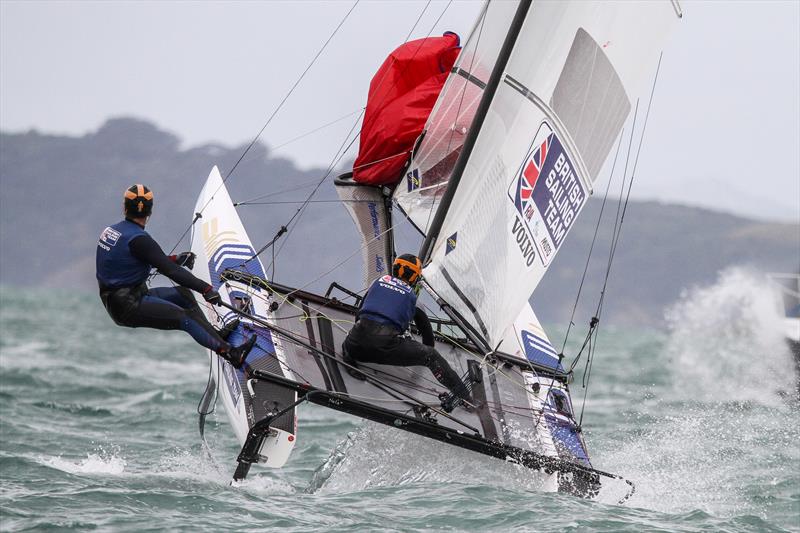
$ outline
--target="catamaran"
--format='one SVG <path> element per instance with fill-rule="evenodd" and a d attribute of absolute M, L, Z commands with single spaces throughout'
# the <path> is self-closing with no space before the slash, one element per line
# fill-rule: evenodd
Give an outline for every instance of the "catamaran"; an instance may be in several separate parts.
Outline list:
<path fill-rule="evenodd" d="M 215 394 L 221 399 L 241 448 L 233 479 L 244 480 L 253 464 L 277 468 L 286 464 L 299 437 L 300 404 L 308 402 L 533 469 L 552 489 L 588 498 L 597 495 L 604 480 L 623 478 L 593 467 L 570 394 L 572 371 L 539 322 L 529 300 L 579 216 L 615 143 L 622 144 L 625 122 L 636 119 L 637 93 L 647 88 L 668 33 L 683 14 L 676 1 L 630 2 L 544 1 L 487 1 L 463 45 L 450 33 L 431 47 L 433 37 L 408 42 L 390 57 L 373 80 L 354 171 L 335 179 L 336 190 L 359 230 L 364 270 L 363 287 L 347 288 L 334 282 L 324 295 L 269 280 L 216 166 L 210 173 L 196 203 L 191 242 L 199 272 L 224 298 L 222 312 L 204 305 L 211 321 L 241 320 L 229 339 L 235 345 L 254 333 L 259 339 L 242 370 L 211 353 L 212 376 L 202 402 L 208 407 Z M 462 376 L 471 391 L 470 405 L 452 410 L 442 408 L 442 386 L 422 367 L 358 364 L 363 380 L 352 376 L 342 356 L 342 342 L 355 321 L 364 290 L 379 276 L 387 275 L 395 255 L 393 230 L 405 218 L 422 236 L 420 256 L 424 263 L 423 290 L 434 309 L 435 347 Z M 399 123 L 419 111 L 402 99 L 415 91 L 431 101 L 410 141 L 399 141 Z M 398 89 L 412 72 L 420 75 L 412 88 Z M 433 60 L 440 70 L 424 74 Z"/>

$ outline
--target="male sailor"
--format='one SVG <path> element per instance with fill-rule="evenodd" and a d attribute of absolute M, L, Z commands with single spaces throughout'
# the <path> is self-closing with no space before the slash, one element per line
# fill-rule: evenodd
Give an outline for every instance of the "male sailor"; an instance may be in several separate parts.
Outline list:
<path fill-rule="evenodd" d="M 101 299 L 108 313 L 117 325 L 134 328 L 146 327 L 164 330 L 180 329 L 188 333 L 201 345 L 214 351 L 237 368 L 241 367 L 256 341 L 255 334 L 239 346 L 232 347 L 208 321 L 189 289 L 201 293 L 207 302 L 217 305 L 221 304 L 221 297 L 211 286 L 181 267 L 193 268 L 195 255 L 188 251 L 175 256 L 167 256 L 156 242 L 144 229 L 152 212 L 154 194 L 143 184 L 135 184 L 126 190 L 124 196 L 124 219 L 104 230 L 99 238 L 96 256 L 96 275 Z M 152 267 L 180 286 L 149 288 L 146 283 Z"/>
<path fill-rule="evenodd" d="M 449 389 L 453 395 L 444 398 L 442 407 L 449 412 L 463 400 L 469 400 L 469 392 L 457 374 L 434 348 L 434 337 L 430 322 L 424 311 L 416 306 L 417 294 L 415 288 L 421 277 L 422 264 L 419 258 L 410 254 L 403 254 L 393 261 L 392 275 L 384 275 L 373 282 L 364 299 L 356 318 L 356 322 L 343 343 L 343 359 L 349 366 L 356 366 L 358 362 L 403 366 L 427 366 L 437 380 Z M 404 334 L 410 324 L 412 317 L 423 339 L 423 344 Z M 363 380 L 364 375 L 348 367 L 349 374 Z"/>

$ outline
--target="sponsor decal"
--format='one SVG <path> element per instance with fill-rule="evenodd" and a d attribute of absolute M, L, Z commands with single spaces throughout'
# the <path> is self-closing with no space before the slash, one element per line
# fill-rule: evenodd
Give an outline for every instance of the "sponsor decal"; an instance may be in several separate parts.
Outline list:
<path fill-rule="evenodd" d="M 385 260 L 382 255 L 379 254 L 375 256 L 375 272 L 381 274 L 387 272 Z"/>
<path fill-rule="evenodd" d="M 421 185 L 421 180 L 419 172 L 419 169 L 413 169 L 412 171 L 408 172 L 406 176 L 407 184 L 407 188 L 408 192 L 418 189 Z"/>
<path fill-rule="evenodd" d="M 445 255 L 449 254 L 451 252 L 455 249 L 457 242 L 457 232 L 447 238 L 446 245 L 446 250 Z"/>
<path fill-rule="evenodd" d="M 242 272 L 247 272 L 253 275 L 266 279 L 266 276 L 259 258 L 254 258 L 255 252 L 251 246 L 245 244 L 231 243 L 221 245 L 210 257 L 208 266 L 212 284 L 216 290 L 220 290 L 223 285 L 220 278 L 221 274 L 227 269 L 231 269 Z M 248 289 L 257 292 L 261 290 L 257 287 L 253 286 Z"/>
<path fill-rule="evenodd" d="M 242 394 L 238 379 L 235 374 L 234 368 L 231 364 L 227 362 L 223 364 L 223 370 L 225 378 L 234 408 L 237 407 Z"/>
<path fill-rule="evenodd" d="M 100 242 L 108 247 L 112 247 L 116 245 L 121 235 L 121 233 L 117 231 L 110 227 L 107 227 L 102 233 L 100 237 Z M 105 250 L 109 248 L 104 247 Z"/>
<path fill-rule="evenodd" d="M 530 232 L 526 228 L 519 216 L 515 216 L 512 225 L 512 233 L 522 254 L 526 266 L 531 267 L 536 256 L 535 250 L 530 236 Z"/>
<path fill-rule="evenodd" d="M 368 202 L 367 205 L 370 215 L 374 236 L 375 238 L 379 238 L 381 234 L 381 231 L 377 209 L 375 202 Z"/>
<path fill-rule="evenodd" d="M 406 294 L 412 291 L 411 287 L 401 279 L 395 278 L 390 275 L 383 275 L 379 280 L 379 285 L 383 287 L 405 295 Z"/>
<path fill-rule="evenodd" d="M 587 196 L 571 158 L 558 136 L 547 122 L 543 121 L 534 137 L 532 144 L 519 171 L 510 184 L 508 194 L 517 211 L 511 226 L 511 230 L 527 265 L 531 267 L 536 251 L 543 265 L 547 266 L 559 248 L 586 200 Z"/>

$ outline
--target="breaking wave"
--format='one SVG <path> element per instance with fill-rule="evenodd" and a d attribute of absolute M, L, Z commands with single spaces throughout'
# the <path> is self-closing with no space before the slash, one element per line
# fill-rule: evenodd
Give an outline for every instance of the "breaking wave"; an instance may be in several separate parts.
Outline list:
<path fill-rule="evenodd" d="M 797 382 L 796 370 L 790 350 L 783 335 L 782 317 L 779 313 L 775 295 L 764 276 L 746 269 L 735 267 L 721 272 L 715 285 L 687 290 L 678 302 L 668 310 L 666 316 L 670 329 L 670 335 L 666 350 L 679 395 L 689 392 L 693 398 L 711 401 L 750 401 L 768 405 L 778 405 L 795 389 Z"/>
<path fill-rule="evenodd" d="M 666 386 L 650 391 L 659 400 L 649 405 L 642 405 L 626 415 L 631 425 L 641 428 L 633 439 L 603 455 L 603 463 L 638 482 L 638 490 L 629 505 L 670 513 L 701 511 L 719 516 L 754 515 L 763 519 L 772 518 L 773 506 L 791 499 L 800 479 L 796 466 L 800 461 L 800 425 L 794 392 L 797 381 L 794 362 L 782 333 L 781 319 L 767 281 L 756 273 L 742 268 L 732 268 L 721 272 L 715 285 L 690 289 L 666 312 L 671 330 L 661 353 L 671 377 Z"/>

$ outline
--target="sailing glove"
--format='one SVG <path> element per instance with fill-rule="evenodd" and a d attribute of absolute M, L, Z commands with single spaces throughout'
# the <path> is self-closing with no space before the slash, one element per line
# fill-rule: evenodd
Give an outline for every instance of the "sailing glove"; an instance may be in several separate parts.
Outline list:
<path fill-rule="evenodd" d="M 221 305 L 222 301 L 220 296 L 218 292 L 214 290 L 210 284 L 202 294 L 205 300 L 210 303 L 214 305 Z"/>
<path fill-rule="evenodd" d="M 170 256 L 170 259 L 178 265 L 183 266 L 192 271 L 194 264 L 196 256 L 193 252 L 183 252 L 177 255 Z"/>

